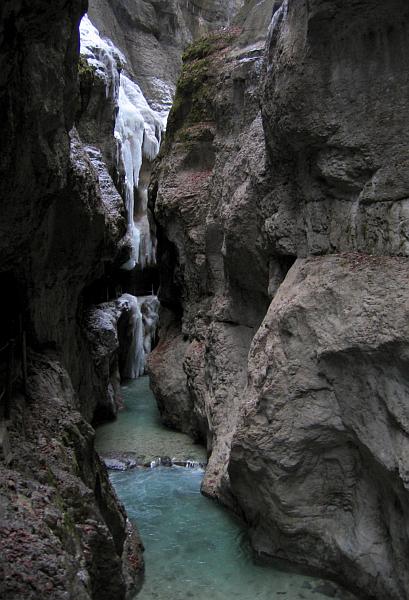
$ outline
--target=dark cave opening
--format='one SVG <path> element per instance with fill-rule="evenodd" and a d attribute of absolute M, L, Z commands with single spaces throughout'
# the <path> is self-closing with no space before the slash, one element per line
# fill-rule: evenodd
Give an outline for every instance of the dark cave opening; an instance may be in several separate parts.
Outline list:
<path fill-rule="evenodd" d="M 8 418 L 12 396 L 16 389 L 21 387 L 21 382 L 25 383 L 27 376 L 25 317 L 26 303 L 24 299 L 25 294 L 21 285 L 11 272 L 0 273 L 0 288 L 3 292 L 0 296 L 0 409 L 0 418 Z"/>

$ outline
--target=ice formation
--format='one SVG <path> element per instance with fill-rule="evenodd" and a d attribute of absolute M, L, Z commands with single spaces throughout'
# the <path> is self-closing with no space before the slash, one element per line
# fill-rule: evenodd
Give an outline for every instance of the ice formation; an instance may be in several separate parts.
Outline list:
<path fill-rule="evenodd" d="M 106 96 L 117 97 L 120 80 L 120 68 L 125 62 L 125 58 L 121 51 L 108 39 L 103 39 L 96 28 L 91 22 L 87 15 L 84 15 L 80 24 L 80 52 L 91 66 L 95 68 L 96 75 L 105 82 Z"/>
<path fill-rule="evenodd" d="M 107 97 L 112 96 L 118 108 L 114 134 L 118 144 L 118 171 L 124 175 L 124 199 L 128 217 L 127 236 L 131 251 L 131 255 L 128 261 L 122 265 L 122 269 L 133 270 L 137 264 L 142 268 L 156 263 L 156 241 L 152 238 L 148 215 L 148 186 L 150 169 L 146 166 L 158 156 L 162 136 L 170 107 L 172 91 L 163 81 L 157 80 L 164 103 L 155 110 L 150 107 L 139 86 L 120 70 L 126 66 L 126 60 L 123 54 L 109 39 L 103 39 L 86 14 L 80 24 L 81 53 L 94 68 L 96 73 L 105 83 Z M 155 339 L 158 316 L 159 303 L 157 297 L 153 295 L 138 298 L 130 294 L 124 294 L 116 301 L 123 315 L 126 315 L 126 355 L 121 374 L 127 378 L 134 379 L 144 374 L 147 356 L 150 352 Z"/>
<path fill-rule="evenodd" d="M 158 155 L 162 133 L 164 129 L 164 120 L 160 115 L 151 109 L 138 85 L 121 72 L 119 92 L 119 109 L 115 126 L 115 134 L 120 146 L 120 152 L 125 178 L 125 199 L 128 217 L 128 235 L 132 249 L 130 259 L 121 267 L 130 271 L 138 264 L 143 268 L 148 264 L 154 264 L 156 259 L 154 243 L 151 238 L 147 212 L 147 184 L 139 181 L 144 157 L 150 162 Z M 135 207 L 135 198 L 139 200 Z"/>
<path fill-rule="evenodd" d="M 126 324 L 127 351 L 122 369 L 122 376 L 129 379 L 135 379 L 143 375 L 145 371 L 147 357 L 151 350 L 155 340 L 158 315 L 159 302 L 156 296 L 146 296 L 138 298 L 130 294 L 124 294 L 117 300 L 117 304 L 123 315 L 127 315 Z"/>
<path fill-rule="evenodd" d="M 121 310 L 123 315 L 126 315 L 126 336 L 127 342 L 126 346 L 127 350 L 124 363 L 122 367 L 122 376 L 131 379 L 135 379 L 144 374 L 145 368 L 144 336 L 142 315 L 138 301 L 136 297 L 130 294 L 123 294 L 117 301 L 118 306 Z"/>
<path fill-rule="evenodd" d="M 277 6 L 273 14 L 270 24 L 268 32 L 268 40 L 266 46 L 267 48 L 270 47 L 273 36 L 277 35 L 277 32 L 280 25 L 287 17 L 288 13 L 288 0 L 282 0 L 281 5 Z M 271 65 L 268 63 L 268 70 L 271 70 Z"/>
<path fill-rule="evenodd" d="M 156 295 L 150 295 L 152 296 L 139 297 L 138 300 L 141 306 L 141 311 L 143 316 L 144 332 L 144 350 L 146 356 L 150 354 L 155 341 L 159 316 L 158 312 L 159 310 L 159 301 Z"/>
<path fill-rule="evenodd" d="M 102 38 L 98 31 L 85 14 L 80 24 L 81 52 L 86 58 L 89 64 L 96 69 L 96 74 L 105 81 L 107 97 L 112 93 L 118 105 L 118 111 L 115 127 L 115 137 L 119 145 L 118 160 L 118 170 L 124 174 L 124 198 L 128 217 L 127 236 L 131 251 L 130 259 L 122 265 L 122 269 L 133 270 L 137 264 L 142 268 L 156 262 L 156 242 L 152 238 L 147 213 L 147 182 L 141 180 L 140 174 L 144 160 L 150 162 L 158 155 L 162 133 L 165 128 L 168 111 L 163 109 L 156 111 L 150 107 L 139 86 L 128 77 L 121 69 L 126 69 L 126 60 L 123 54 L 110 40 Z M 163 92 L 167 99 L 171 92 L 169 88 Z"/>
<path fill-rule="evenodd" d="M 153 110 L 158 114 L 159 114 L 165 126 L 166 126 L 168 116 L 172 106 L 176 90 L 175 86 L 170 84 L 155 76 L 148 77 L 150 84 L 155 91 L 155 99 L 149 102 Z"/>

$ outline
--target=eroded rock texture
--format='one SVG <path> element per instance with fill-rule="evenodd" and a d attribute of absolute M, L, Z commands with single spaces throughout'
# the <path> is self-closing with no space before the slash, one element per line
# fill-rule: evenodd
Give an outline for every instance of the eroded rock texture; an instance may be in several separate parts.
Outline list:
<path fill-rule="evenodd" d="M 346 3 L 339 0 L 288 1 L 272 3 L 273 15 L 264 55 L 250 43 L 250 26 L 217 46 L 205 41 L 188 51 L 170 119 L 169 135 L 153 193 L 163 264 L 161 300 L 165 307 L 160 344 L 151 359 L 152 382 L 165 421 L 205 439 L 211 456 L 203 490 L 236 508 L 249 524 L 255 549 L 267 555 L 288 559 L 324 572 L 359 592 L 360 597 L 405 600 L 409 594 L 405 565 L 409 547 L 407 524 L 408 500 L 406 462 L 408 437 L 407 376 L 407 216 L 408 38 L 409 8 L 403 0 Z M 249 3 L 243 20 L 255 23 L 264 4 Z"/>
<path fill-rule="evenodd" d="M 140 576 L 143 565 L 141 554 L 142 545 L 130 524 L 110 485 L 105 468 L 93 451 L 93 430 L 76 409 L 76 397 L 67 373 L 56 360 L 31 353 L 27 395 L 14 398 L 12 420 L 8 430 L 11 457 L 7 464 L 0 467 L 1 509 L 0 515 L 1 579 L 0 587 L 3 598 L 12 600 L 48 598 L 55 600 L 70 598 L 77 600 L 126 598 L 130 589 L 134 589 L 136 576 Z"/>
<path fill-rule="evenodd" d="M 88 424 L 99 402 L 98 389 L 94 384 L 98 376 L 81 324 L 89 296 L 87 290 L 114 258 L 118 241 L 124 234 L 125 225 L 120 204 L 106 169 L 85 151 L 73 126 L 78 107 L 78 25 L 87 3 L 79 1 L 17 2 L 5 0 L 0 7 L 0 175 L 1 212 L 0 227 L 0 278 L 2 295 L 0 317 L 0 426 L 1 450 L 0 475 L 2 489 L 0 515 L 2 534 L 0 595 L 6 599 L 37 598 L 124 598 L 142 572 L 141 550 L 93 450 L 93 433 Z M 10 350 L 3 345 L 15 338 L 14 366 L 9 362 Z M 26 372 L 22 339 L 23 331 L 27 342 L 28 367 Z M 13 374 L 12 396 L 7 382 Z M 24 385 L 24 371 L 29 375 Z"/>
<path fill-rule="evenodd" d="M 173 92 L 181 65 L 181 56 L 184 49 L 190 42 L 211 30 L 224 26 L 230 22 L 236 12 L 243 4 L 243 0 L 197 0 L 193 2 L 185 0 L 120 0 L 111 3 L 107 0 L 90 0 L 89 11 L 90 17 L 102 34 L 108 36 L 124 53 L 128 61 L 127 69 L 140 86 L 145 96 L 154 107 L 169 106 L 172 100 L 169 94 Z"/>
<path fill-rule="evenodd" d="M 231 437 L 235 426 L 241 394 L 246 382 L 246 362 L 251 341 L 267 309 L 268 263 L 259 234 L 261 224 L 254 210 L 253 200 L 265 184 L 265 149 L 258 94 L 258 86 L 264 41 L 249 45 L 241 26 L 215 33 L 193 45 L 185 54 L 185 62 L 169 121 L 163 159 L 157 172 L 158 184 L 152 187 L 160 250 L 162 322 L 159 345 L 150 359 L 151 380 L 165 422 L 205 440 L 211 455 L 204 485 L 205 493 L 222 495 L 229 502 L 229 493 L 226 473 Z"/>
<path fill-rule="evenodd" d="M 324 2 L 316 0 L 311 2 L 285 2 L 275 16 L 266 52 L 266 71 L 263 94 L 263 114 L 272 172 L 274 176 L 272 193 L 264 199 L 262 205 L 266 231 L 273 252 L 297 255 L 320 254 L 354 249 L 366 253 L 407 255 L 407 197 L 408 193 L 407 164 L 408 59 L 407 55 L 408 7 L 404 1 L 346 3 L 339 1 Z"/>
<path fill-rule="evenodd" d="M 408 558 L 409 546 L 406 522 L 409 509 L 407 457 L 409 452 L 407 396 L 409 384 L 407 378 L 408 340 L 407 259 L 348 254 L 298 260 L 277 293 L 253 342 L 249 360 L 249 383 L 245 396 L 240 423 L 235 435 L 229 468 L 233 490 L 250 525 L 253 544 L 258 551 L 330 571 L 369 597 L 406 598 L 408 586 L 407 572 L 404 566 Z"/>

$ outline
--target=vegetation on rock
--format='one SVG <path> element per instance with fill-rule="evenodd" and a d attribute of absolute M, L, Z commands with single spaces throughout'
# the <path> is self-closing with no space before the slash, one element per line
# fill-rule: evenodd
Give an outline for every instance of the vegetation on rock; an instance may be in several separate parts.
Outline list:
<path fill-rule="evenodd" d="M 175 132 L 183 126 L 184 130 L 203 121 L 212 121 L 214 116 L 214 95 L 215 75 L 220 71 L 217 67 L 217 63 L 225 57 L 230 46 L 241 33 L 241 28 L 226 28 L 203 37 L 188 47 L 183 56 L 183 68 L 178 82 L 173 106 L 169 116 L 166 143 L 166 149 L 173 142 Z"/>

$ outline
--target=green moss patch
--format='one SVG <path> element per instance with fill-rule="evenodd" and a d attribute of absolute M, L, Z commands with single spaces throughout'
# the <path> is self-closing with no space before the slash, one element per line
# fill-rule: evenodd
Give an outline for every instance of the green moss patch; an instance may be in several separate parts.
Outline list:
<path fill-rule="evenodd" d="M 242 32 L 242 28 L 224 28 L 201 38 L 188 47 L 184 53 L 182 58 L 184 63 L 194 60 L 202 59 L 222 50 L 230 46 L 233 42 Z"/>
<path fill-rule="evenodd" d="M 83 80 L 92 80 L 94 77 L 96 71 L 95 67 L 89 64 L 85 56 L 80 54 L 78 64 L 78 69 L 79 77 Z"/>
<path fill-rule="evenodd" d="M 220 30 L 200 39 L 186 50 L 183 56 L 183 68 L 178 82 L 173 106 L 169 116 L 166 140 L 167 149 L 174 138 L 175 133 L 181 128 L 187 129 L 199 123 L 214 120 L 214 107 L 215 87 L 217 80 L 217 75 L 220 71 L 220 61 L 225 57 L 226 51 L 240 34 L 242 29 L 234 28 Z"/>

